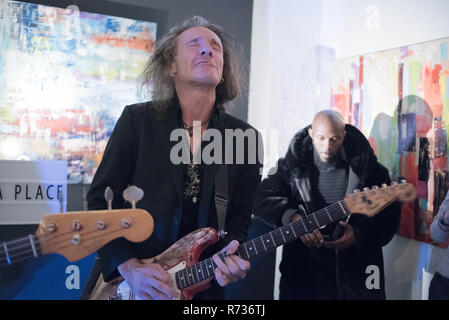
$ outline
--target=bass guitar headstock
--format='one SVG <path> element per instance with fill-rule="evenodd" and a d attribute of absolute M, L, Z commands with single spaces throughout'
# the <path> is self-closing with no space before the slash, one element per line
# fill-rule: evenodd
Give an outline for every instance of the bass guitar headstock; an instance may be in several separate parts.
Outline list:
<path fill-rule="evenodd" d="M 60 214 L 47 214 L 42 217 L 40 224 L 36 233 L 39 239 L 40 250 L 41 254 L 55 253 L 63 255 L 70 261 L 76 261 L 96 251 L 111 241 L 118 238 L 122 237 L 132 242 L 140 242 L 145 240 L 150 237 L 154 229 L 154 221 L 151 215 L 146 211 L 142 209 L 135 209 L 135 201 L 131 209 L 101 210 L 71 212 Z M 105 192 L 105 196 L 109 208 L 112 201 L 112 193 L 109 187 Z"/>

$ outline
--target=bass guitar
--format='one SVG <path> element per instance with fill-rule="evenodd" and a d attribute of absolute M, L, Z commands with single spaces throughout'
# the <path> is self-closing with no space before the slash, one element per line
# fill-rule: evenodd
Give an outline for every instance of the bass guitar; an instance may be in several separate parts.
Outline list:
<path fill-rule="evenodd" d="M 54 253 L 63 255 L 70 262 L 78 260 L 96 251 L 112 240 L 123 237 L 132 242 L 141 242 L 150 237 L 154 228 L 154 220 L 148 212 L 142 209 L 136 209 L 134 203 L 132 209 L 115 210 L 77 211 L 59 214 L 47 214 L 43 216 L 37 229 L 36 233 L 17 239 L 0 243 L 0 267 L 10 266 L 14 263 L 31 258 L 37 258 L 42 255 Z M 112 202 L 112 192 L 109 187 L 105 193 L 108 202 Z"/>

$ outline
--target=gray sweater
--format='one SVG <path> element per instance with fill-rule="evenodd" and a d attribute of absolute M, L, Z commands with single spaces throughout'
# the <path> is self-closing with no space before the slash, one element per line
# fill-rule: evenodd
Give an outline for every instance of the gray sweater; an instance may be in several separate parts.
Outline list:
<path fill-rule="evenodd" d="M 449 237 L 449 226 L 445 226 L 442 222 L 449 225 L 449 191 L 446 196 L 439 209 L 438 213 L 435 217 L 431 225 L 430 230 L 430 234 L 432 238 L 435 242 L 440 243 L 445 242 Z M 436 270 L 444 276 L 444 277 L 449 278 L 449 247 L 447 247 L 444 252 L 439 261 Z"/>

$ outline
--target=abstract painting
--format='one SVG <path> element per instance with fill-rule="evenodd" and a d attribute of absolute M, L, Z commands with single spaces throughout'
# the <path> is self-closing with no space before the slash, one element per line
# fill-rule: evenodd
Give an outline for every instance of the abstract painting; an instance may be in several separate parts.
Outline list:
<path fill-rule="evenodd" d="M 332 66 L 331 107 L 341 113 L 347 122 L 359 128 L 368 139 L 380 162 L 388 168 L 392 180 L 403 179 L 416 186 L 418 196 L 415 203 L 403 204 L 400 227 L 397 234 L 416 240 L 434 244 L 429 233 L 429 228 L 448 190 L 449 184 L 449 177 L 447 131 L 449 127 L 449 59 L 448 55 L 449 37 L 390 50 L 337 60 Z M 444 243 L 441 247 L 447 247 L 448 243 Z"/>
<path fill-rule="evenodd" d="M 138 91 L 137 80 L 144 69 L 145 64 L 155 48 L 157 23 L 73 10 L 73 5 L 65 9 L 17 1 L 1 0 L 0 5 L 0 159 L 68 160 L 68 183 L 90 183 L 102 156 L 107 141 L 124 106 L 145 100 Z"/>

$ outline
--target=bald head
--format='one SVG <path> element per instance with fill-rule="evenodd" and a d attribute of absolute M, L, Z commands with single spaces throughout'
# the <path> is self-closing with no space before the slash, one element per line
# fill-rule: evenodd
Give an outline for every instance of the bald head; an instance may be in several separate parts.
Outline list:
<path fill-rule="evenodd" d="M 325 110 L 320 112 L 315 116 L 312 124 L 312 128 L 309 129 L 309 134 L 312 139 L 315 150 L 323 162 L 329 162 L 334 158 L 341 147 L 346 133 L 345 130 L 345 123 L 343 117 L 338 112 L 331 110 Z"/>
<path fill-rule="evenodd" d="M 329 126 L 333 126 L 338 129 L 342 131 L 344 131 L 345 127 L 345 123 L 343 118 L 340 113 L 337 112 L 332 110 L 323 110 L 316 114 L 313 121 L 312 126 L 312 128 L 320 123 L 328 123 Z"/>

